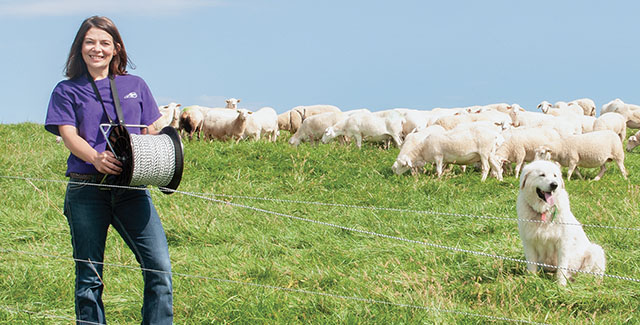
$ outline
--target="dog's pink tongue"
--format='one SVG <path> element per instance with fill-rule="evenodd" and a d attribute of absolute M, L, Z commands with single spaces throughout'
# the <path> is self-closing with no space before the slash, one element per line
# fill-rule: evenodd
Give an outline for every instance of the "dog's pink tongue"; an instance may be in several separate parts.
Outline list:
<path fill-rule="evenodd" d="M 555 205 L 555 200 L 553 196 L 552 196 L 550 192 L 543 192 L 543 193 L 545 197 L 545 201 L 551 206 Z"/>

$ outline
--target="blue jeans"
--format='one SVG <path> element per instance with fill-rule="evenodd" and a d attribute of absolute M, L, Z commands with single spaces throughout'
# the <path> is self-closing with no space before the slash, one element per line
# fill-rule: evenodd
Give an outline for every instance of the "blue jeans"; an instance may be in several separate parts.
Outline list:
<path fill-rule="evenodd" d="M 134 254 L 141 267 L 144 281 L 144 294 L 142 310 L 143 324 L 171 324 L 173 319 L 171 267 L 166 236 L 157 212 L 152 202 L 148 190 L 134 190 L 110 188 L 101 188 L 73 178 L 73 183 L 68 183 L 64 205 L 64 212 L 69 224 L 76 267 L 75 301 L 76 315 L 79 324 L 88 321 L 96 323 L 106 323 L 104 308 L 102 300 L 103 284 L 103 261 L 107 231 L 110 225 L 114 227 Z M 80 181 L 84 184 L 74 184 Z"/>

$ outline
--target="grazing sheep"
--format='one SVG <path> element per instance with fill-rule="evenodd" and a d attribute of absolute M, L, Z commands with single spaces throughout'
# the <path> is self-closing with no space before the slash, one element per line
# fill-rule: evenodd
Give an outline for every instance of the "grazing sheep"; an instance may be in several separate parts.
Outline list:
<path fill-rule="evenodd" d="M 182 131 L 187 132 L 190 141 L 192 138 L 194 133 L 197 133 L 197 138 L 200 139 L 200 135 L 202 131 L 202 126 L 204 119 L 205 115 L 210 111 L 223 111 L 232 112 L 236 110 L 225 108 L 215 108 L 207 107 L 196 105 L 191 105 L 183 108 L 180 114 L 178 129 L 181 133 Z"/>
<path fill-rule="evenodd" d="M 204 115 L 203 111 L 201 110 L 199 106 L 189 106 L 184 108 L 181 112 L 179 120 L 179 130 L 187 133 L 190 140 L 193 138 L 193 134 L 196 133 L 199 141 L 200 137 Z"/>
<path fill-rule="evenodd" d="M 298 130 L 301 125 L 303 120 L 302 115 L 299 111 L 291 110 L 286 112 L 285 112 L 278 115 L 278 126 L 279 130 L 284 130 L 288 131 L 293 134 Z"/>
<path fill-rule="evenodd" d="M 278 115 L 278 126 L 280 130 L 284 130 L 288 131 L 293 134 L 298 130 L 304 120 L 305 119 L 311 116 L 327 112 L 342 112 L 338 107 L 331 105 L 311 105 L 309 106 L 297 106 L 286 112 Z"/>
<path fill-rule="evenodd" d="M 226 103 L 226 104 L 225 108 L 234 109 L 238 109 L 238 103 L 242 100 L 234 98 L 230 98 L 225 101 Z"/>
<path fill-rule="evenodd" d="M 518 104 L 513 104 L 509 114 L 513 122 L 512 125 L 515 127 L 549 127 L 554 129 L 561 135 L 567 135 L 582 134 L 582 122 L 571 114 L 568 114 L 558 117 L 551 115 L 536 112 L 522 111 Z"/>
<path fill-rule="evenodd" d="M 403 136 L 405 137 L 416 129 L 421 129 L 427 127 L 429 124 L 429 122 L 433 115 L 433 113 L 429 111 L 408 110 L 401 113 L 405 119 L 405 123 L 403 125 Z"/>
<path fill-rule="evenodd" d="M 442 133 L 435 133 L 430 135 L 422 142 L 424 145 L 417 156 L 416 161 L 423 165 L 429 162 L 435 163 L 438 178 L 442 176 L 444 163 L 463 165 L 472 165 L 480 161 L 482 172 L 482 176 L 481 180 L 485 181 L 491 169 L 495 169 L 498 180 L 502 180 L 501 169 L 494 155 L 496 148 L 505 140 L 500 133 L 482 126 L 453 129 Z"/>
<path fill-rule="evenodd" d="M 560 137 L 559 133 L 553 129 L 549 128 L 534 127 L 532 128 L 516 128 L 505 131 L 504 136 L 505 140 L 497 149 L 495 155 L 497 160 L 503 164 L 516 163 L 514 174 L 517 179 L 518 175 L 525 162 L 532 162 L 535 158 L 535 150 L 541 146 L 553 146 Z"/>
<path fill-rule="evenodd" d="M 167 126 L 171 126 L 176 129 L 180 128 L 179 127 L 180 113 L 180 108 L 181 104 L 178 104 L 173 102 L 169 104 L 159 107 L 159 110 L 162 116 L 152 124 L 156 130 L 160 130 Z"/>
<path fill-rule="evenodd" d="M 630 152 L 637 146 L 640 144 L 640 130 L 633 135 L 629 137 L 626 148 L 627 151 Z"/>
<path fill-rule="evenodd" d="M 613 112 L 609 112 L 602 115 L 596 119 L 593 125 L 593 131 L 610 130 L 616 133 L 619 137 L 621 142 L 624 142 L 626 135 L 627 122 L 626 118 L 622 115 L 618 113 Z"/>
<path fill-rule="evenodd" d="M 356 145 L 361 149 L 362 140 L 374 141 L 383 141 L 392 138 L 398 148 L 402 143 L 401 137 L 402 131 L 402 124 L 405 119 L 398 115 L 393 116 L 389 119 L 382 118 L 377 116 L 372 113 L 358 113 L 350 116 L 338 122 L 333 126 L 326 129 L 321 139 L 323 143 L 327 143 L 339 135 L 344 135 L 348 138 L 352 137 L 356 139 Z"/>
<path fill-rule="evenodd" d="M 556 149 L 550 149 L 552 160 L 559 162 L 563 167 L 568 167 L 567 178 L 569 181 L 573 172 L 578 167 L 594 168 L 601 167 L 599 174 L 593 180 L 600 180 L 606 170 L 606 163 L 612 160 L 616 161 L 624 179 L 628 178 L 624 165 L 624 150 L 617 134 L 610 130 L 604 130 L 602 131 L 596 131 L 584 134 L 570 136 L 558 139 L 554 145 Z"/>
<path fill-rule="evenodd" d="M 236 110 L 211 110 L 206 113 L 203 124 L 202 129 L 205 139 L 216 139 L 220 140 L 235 139 L 237 144 L 244 133 L 249 115 L 252 113 L 245 109 L 240 109 Z"/>
<path fill-rule="evenodd" d="M 437 133 L 444 133 L 446 130 L 441 126 L 437 125 L 433 125 L 428 127 L 420 129 L 416 129 L 405 137 L 405 139 L 396 160 L 392 166 L 394 173 L 398 175 L 402 174 L 408 170 L 411 170 L 412 174 L 415 174 L 419 168 L 423 167 L 424 163 L 417 159 L 420 151 L 421 151 L 423 146 L 428 144 L 423 144 L 423 141 L 432 134 Z"/>
<path fill-rule="evenodd" d="M 587 115 L 583 115 L 578 117 L 578 119 L 581 124 L 582 133 L 586 133 L 594 131 L 593 130 L 594 124 L 596 120 L 596 117 Z"/>
<path fill-rule="evenodd" d="M 322 136 L 327 128 L 332 126 L 344 118 L 347 113 L 333 112 L 328 112 L 326 113 L 318 114 L 305 119 L 300 127 L 290 139 L 288 143 L 296 147 L 303 141 L 314 143 L 322 138 Z"/>
<path fill-rule="evenodd" d="M 580 98 L 582 99 L 577 99 L 570 102 L 568 103 L 570 104 L 574 103 L 580 106 L 583 110 L 583 115 L 595 117 L 596 115 L 596 106 L 594 101 L 588 98 Z"/>
<path fill-rule="evenodd" d="M 625 116 L 627 122 L 627 127 L 636 129 L 640 128 L 640 106 L 632 104 L 627 104 L 618 98 L 602 106 L 601 115 L 610 112 L 616 112 Z"/>
<path fill-rule="evenodd" d="M 252 138 L 257 141 L 262 135 L 266 135 L 269 142 L 275 142 L 278 134 L 277 114 L 273 108 L 269 107 L 264 107 L 249 115 L 243 138 Z"/>
<path fill-rule="evenodd" d="M 559 102 L 555 104 L 557 106 L 553 106 L 548 102 L 543 100 L 537 107 L 545 114 L 556 116 L 561 116 L 569 114 L 573 114 L 577 116 L 583 116 L 584 114 L 583 108 L 581 106 L 574 102 L 567 103 L 563 102 Z"/>

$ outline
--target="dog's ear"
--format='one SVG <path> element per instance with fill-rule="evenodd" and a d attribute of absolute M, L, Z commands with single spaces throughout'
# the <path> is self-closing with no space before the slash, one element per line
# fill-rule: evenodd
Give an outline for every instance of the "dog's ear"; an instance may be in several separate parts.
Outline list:
<path fill-rule="evenodd" d="M 523 189 L 525 187 L 526 183 L 527 180 L 532 171 L 528 170 L 524 171 L 523 170 L 523 175 L 521 176 L 520 189 Z"/>

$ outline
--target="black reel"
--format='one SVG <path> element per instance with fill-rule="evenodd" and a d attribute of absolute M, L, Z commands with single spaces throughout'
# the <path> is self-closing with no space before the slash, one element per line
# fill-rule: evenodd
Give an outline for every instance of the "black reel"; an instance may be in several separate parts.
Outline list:
<path fill-rule="evenodd" d="M 122 172 L 118 175 L 110 175 L 108 178 L 110 184 L 124 186 L 130 185 L 134 169 L 134 163 L 131 139 L 130 134 L 124 125 L 118 125 L 113 127 L 109 135 L 108 140 L 111 144 L 112 152 L 121 163 Z"/>

